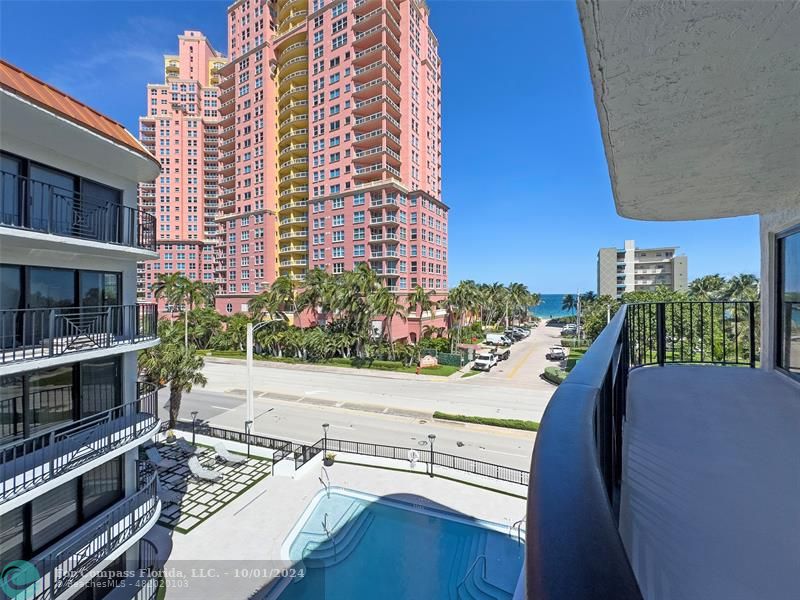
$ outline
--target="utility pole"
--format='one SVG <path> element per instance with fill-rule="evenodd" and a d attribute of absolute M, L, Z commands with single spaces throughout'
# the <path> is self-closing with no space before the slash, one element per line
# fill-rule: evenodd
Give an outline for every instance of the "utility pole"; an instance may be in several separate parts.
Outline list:
<path fill-rule="evenodd" d="M 576 333 L 576 343 L 580 343 L 581 337 L 581 297 L 580 293 L 577 293 L 577 300 Z"/>

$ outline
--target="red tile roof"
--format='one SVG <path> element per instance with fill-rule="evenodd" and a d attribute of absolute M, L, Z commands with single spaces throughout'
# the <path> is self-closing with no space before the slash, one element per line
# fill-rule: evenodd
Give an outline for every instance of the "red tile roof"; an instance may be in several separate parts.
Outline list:
<path fill-rule="evenodd" d="M 24 97 L 50 111 L 91 130 L 142 155 L 158 163 L 157 159 L 150 154 L 124 126 L 59 90 L 0 58 L 0 88 Z"/>

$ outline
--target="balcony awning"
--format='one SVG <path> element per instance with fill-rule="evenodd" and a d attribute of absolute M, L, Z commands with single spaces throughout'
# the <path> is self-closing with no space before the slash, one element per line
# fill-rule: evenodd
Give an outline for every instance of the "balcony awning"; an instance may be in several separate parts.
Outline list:
<path fill-rule="evenodd" d="M 577 0 L 603 139 L 618 213 L 628 218 L 652 220 L 686 220 L 726 217 L 778 210 L 800 204 L 800 119 L 797 112 L 800 105 L 800 11 L 792 2 L 624 2 L 616 0 Z"/>

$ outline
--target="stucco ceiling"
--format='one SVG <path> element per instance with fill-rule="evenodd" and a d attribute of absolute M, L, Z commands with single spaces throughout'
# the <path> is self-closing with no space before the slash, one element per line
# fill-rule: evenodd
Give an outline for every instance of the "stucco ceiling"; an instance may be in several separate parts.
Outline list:
<path fill-rule="evenodd" d="M 711 2 L 627 2 L 615 0 L 577 0 L 617 210 L 621 216 L 650 220 L 690 220 L 759 213 L 800 205 L 800 2 L 745 2 L 722 0 Z"/>

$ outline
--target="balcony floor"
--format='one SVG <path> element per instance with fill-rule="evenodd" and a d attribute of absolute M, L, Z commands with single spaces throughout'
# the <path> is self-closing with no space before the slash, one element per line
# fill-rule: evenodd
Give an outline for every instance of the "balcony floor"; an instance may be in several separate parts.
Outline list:
<path fill-rule="evenodd" d="M 778 374 L 757 369 L 708 366 L 671 366 L 634 369 L 629 376 L 627 420 L 624 433 L 620 531 L 645 600 L 771 599 L 794 597 L 800 585 L 800 388 Z"/>

